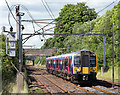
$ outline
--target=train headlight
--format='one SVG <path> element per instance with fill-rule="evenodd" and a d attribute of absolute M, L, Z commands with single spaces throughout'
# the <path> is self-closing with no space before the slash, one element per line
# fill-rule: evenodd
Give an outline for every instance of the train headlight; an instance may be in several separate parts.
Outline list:
<path fill-rule="evenodd" d="M 94 72 L 96 69 L 95 67 Z"/>
<path fill-rule="evenodd" d="M 80 71 L 79 67 L 77 70 L 78 71 Z"/>
<path fill-rule="evenodd" d="M 76 69 L 73 70 L 78 71 Z"/>
<path fill-rule="evenodd" d="M 91 71 L 95 71 L 97 69 L 95 68 L 96 69 L 91 68 Z"/>
<path fill-rule="evenodd" d="M 93 71 L 93 68 L 90 69 Z"/>

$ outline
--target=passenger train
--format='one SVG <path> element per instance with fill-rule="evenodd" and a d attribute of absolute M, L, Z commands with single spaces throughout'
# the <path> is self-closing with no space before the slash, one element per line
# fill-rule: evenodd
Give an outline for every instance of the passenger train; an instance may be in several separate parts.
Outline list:
<path fill-rule="evenodd" d="M 81 50 L 83 51 L 78 51 L 66 54 L 58 55 L 59 56 L 54 56 L 46 58 L 46 67 L 48 72 L 64 78 L 72 81 L 73 82 L 74 80 L 81 81 L 92 80 L 96 80 L 97 68 L 97 58 L 96 54 L 90 51 L 86 50 Z"/>

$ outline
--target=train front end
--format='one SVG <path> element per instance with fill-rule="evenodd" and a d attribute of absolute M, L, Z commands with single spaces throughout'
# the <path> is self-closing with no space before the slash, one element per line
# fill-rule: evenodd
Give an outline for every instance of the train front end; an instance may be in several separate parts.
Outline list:
<path fill-rule="evenodd" d="M 89 51 L 80 51 L 80 53 L 73 56 L 73 64 L 74 62 L 73 67 L 73 74 L 78 81 L 87 80 L 96 80 L 97 68 L 97 56 L 95 55 L 96 54 Z"/>

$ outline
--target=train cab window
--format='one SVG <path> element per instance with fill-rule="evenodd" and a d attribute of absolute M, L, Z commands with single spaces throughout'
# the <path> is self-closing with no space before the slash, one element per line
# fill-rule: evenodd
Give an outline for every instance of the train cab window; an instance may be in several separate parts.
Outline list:
<path fill-rule="evenodd" d="M 82 66 L 85 67 L 89 67 L 89 56 L 87 55 L 82 55 Z"/>
<path fill-rule="evenodd" d="M 74 66 L 76 67 L 80 67 L 80 56 L 74 56 Z"/>
<path fill-rule="evenodd" d="M 96 56 L 91 56 L 90 59 L 90 66 L 92 67 L 96 67 Z"/>

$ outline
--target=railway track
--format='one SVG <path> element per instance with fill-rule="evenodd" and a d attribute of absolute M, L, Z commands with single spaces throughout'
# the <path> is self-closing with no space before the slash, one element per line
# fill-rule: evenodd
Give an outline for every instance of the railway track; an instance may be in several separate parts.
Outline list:
<path fill-rule="evenodd" d="M 86 87 L 80 87 L 80 85 L 79 84 L 75 84 L 61 78 L 55 76 L 51 74 L 48 74 L 45 69 L 34 67 L 35 68 L 31 68 L 35 70 L 35 72 L 32 72 L 32 73 L 36 80 L 39 85 L 43 85 L 44 88 L 46 88 L 47 92 L 52 95 L 53 94 L 57 93 L 58 95 L 58 93 L 63 94 L 63 93 L 69 95 L 74 95 L 75 93 L 78 94 L 76 93 L 89 94 L 87 93 L 94 95 L 102 94 L 111 95 L 115 95 L 119 94 L 115 92 L 107 89 L 103 87 L 98 86 Z"/>
<path fill-rule="evenodd" d="M 102 93 L 102 94 L 116 95 L 119 94 L 116 92 L 105 88 L 100 86 L 92 86 L 92 87 L 81 87 L 75 84 L 60 78 L 59 79 L 63 80 L 64 81 L 68 82 L 70 84 L 75 86 L 91 94 L 98 95 L 99 93 Z M 93 91 L 93 90 L 95 90 Z M 56 77 L 56 76 L 55 76 Z M 57 78 L 58 78 L 58 77 Z"/>
<path fill-rule="evenodd" d="M 43 84 L 48 91 L 51 95 L 54 94 L 58 94 L 59 93 L 60 94 L 65 93 L 69 95 L 72 95 L 70 93 L 61 87 L 50 80 L 43 75 L 39 76 L 35 75 L 37 81 L 38 81 Z"/>

